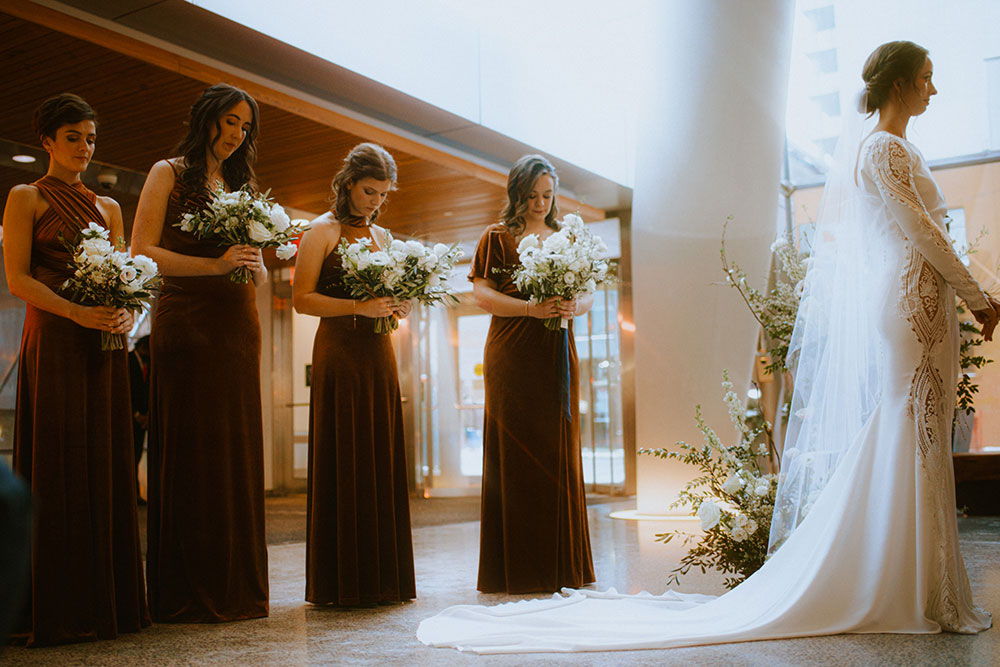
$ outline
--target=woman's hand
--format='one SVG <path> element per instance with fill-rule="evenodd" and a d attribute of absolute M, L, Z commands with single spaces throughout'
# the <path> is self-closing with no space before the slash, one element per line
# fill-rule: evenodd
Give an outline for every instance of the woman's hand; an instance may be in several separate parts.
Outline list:
<path fill-rule="evenodd" d="M 576 297 L 562 300 L 557 304 L 561 315 L 564 319 L 571 319 L 575 318 L 578 305 Z"/>
<path fill-rule="evenodd" d="M 985 341 L 991 341 L 993 332 L 995 328 L 1000 320 L 1000 304 L 991 297 L 989 299 L 990 307 L 982 310 L 973 310 L 971 311 L 976 320 L 982 325 L 982 334 Z"/>
<path fill-rule="evenodd" d="M 241 266 L 248 266 L 250 270 L 255 272 L 263 268 L 263 263 L 261 250 L 247 245 L 235 245 L 227 248 L 224 254 L 217 259 L 220 269 L 219 273 L 225 275 L 230 273 Z"/>
<path fill-rule="evenodd" d="M 404 319 L 409 315 L 412 309 L 412 302 L 408 301 L 402 301 L 394 304 L 393 308 L 394 314 L 397 319 Z"/>
<path fill-rule="evenodd" d="M 555 317 L 561 317 L 560 304 L 562 297 L 551 297 L 539 303 L 528 303 L 526 310 L 527 316 L 539 319 L 547 319 Z"/>
<path fill-rule="evenodd" d="M 116 309 L 109 306 L 87 306 L 77 305 L 72 312 L 71 320 L 82 327 L 115 333 L 122 333 L 121 328 L 127 321 L 129 325 L 124 331 L 128 331 L 131 327 L 131 320 L 129 312 L 124 309 Z"/>
<path fill-rule="evenodd" d="M 356 301 L 356 314 L 371 318 L 376 318 L 389 317 L 395 313 L 395 308 L 399 305 L 393 297 L 379 297 L 360 301 Z"/>
<path fill-rule="evenodd" d="M 125 309 L 119 309 L 124 313 L 124 317 L 121 320 L 119 326 L 114 329 L 112 333 L 128 334 L 131 330 L 135 321 L 135 315 L 133 311 Z"/>

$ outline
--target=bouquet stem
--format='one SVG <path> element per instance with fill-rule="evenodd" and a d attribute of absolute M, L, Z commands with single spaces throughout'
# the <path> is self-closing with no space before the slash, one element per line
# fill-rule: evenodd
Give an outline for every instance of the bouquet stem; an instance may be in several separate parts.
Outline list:
<path fill-rule="evenodd" d="M 229 273 L 229 279 L 233 282 L 239 284 L 245 284 L 249 283 L 252 276 L 252 272 L 250 268 L 246 266 L 240 266 Z"/>
<path fill-rule="evenodd" d="M 125 346 L 124 335 L 119 333 L 113 333 L 105 331 L 101 331 L 101 347 L 102 351 L 106 351 L 123 349 Z"/>
<path fill-rule="evenodd" d="M 383 334 L 387 334 L 395 331 L 398 327 L 398 320 L 393 316 L 384 317 L 376 318 L 375 326 L 374 328 L 376 333 Z"/>
<path fill-rule="evenodd" d="M 567 318 L 557 317 L 543 319 L 543 324 L 549 329 L 555 331 L 562 329 L 568 328 L 569 321 Z"/>

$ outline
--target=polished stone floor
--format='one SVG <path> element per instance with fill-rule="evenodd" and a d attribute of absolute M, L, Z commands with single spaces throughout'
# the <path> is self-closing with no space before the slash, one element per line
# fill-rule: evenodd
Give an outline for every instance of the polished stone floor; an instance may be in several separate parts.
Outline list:
<path fill-rule="evenodd" d="M 975 636 L 852 635 L 665 650 L 559 655 L 478 656 L 424 646 L 413 635 L 420 620 L 451 604 L 496 603 L 530 596 L 481 595 L 475 591 L 479 523 L 469 520 L 470 500 L 414 500 L 416 521 L 414 531 L 418 600 L 399 606 L 346 610 L 312 607 L 304 602 L 304 543 L 294 540 L 304 526 L 304 499 L 293 497 L 268 501 L 271 608 L 270 618 L 222 625 L 160 625 L 113 641 L 40 649 L 9 648 L 0 657 L 4 665 L 260 665 L 467 665 L 768 665 L 1000 665 L 1000 630 L 993 629 Z M 616 587 L 620 591 L 663 591 L 666 574 L 679 558 L 681 548 L 653 542 L 655 532 L 697 526 L 689 522 L 635 522 L 608 518 L 609 511 L 633 508 L 634 502 L 596 498 L 588 499 L 598 588 Z M 960 518 L 961 544 L 978 605 L 1000 613 L 1000 517 Z M 722 592 L 720 575 L 693 573 L 683 580 L 682 591 Z M 283 521 L 283 530 L 271 530 Z"/>

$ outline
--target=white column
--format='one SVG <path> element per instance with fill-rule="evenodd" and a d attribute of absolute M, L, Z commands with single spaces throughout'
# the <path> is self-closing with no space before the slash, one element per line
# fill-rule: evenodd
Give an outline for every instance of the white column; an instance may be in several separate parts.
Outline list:
<path fill-rule="evenodd" d="M 737 389 L 747 386 L 758 326 L 734 290 L 723 285 L 719 256 L 720 233 L 727 215 L 735 216 L 727 237 L 729 254 L 764 286 L 770 246 L 775 234 L 793 11 L 793 0 L 672 0 L 647 4 L 645 55 L 636 65 L 645 81 L 637 101 L 641 109 L 632 223 L 637 448 L 673 447 L 676 441 L 702 442 L 694 423 L 695 404 L 701 403 L 707 421 L 725 438 L 733 437 L 726 410 L 721 401 L 720 373 L 727 368 Z M 639 455 L 637 469 L 638 512 L 665 514 L 683 484 L 695 475 L 692 468 Z"/>

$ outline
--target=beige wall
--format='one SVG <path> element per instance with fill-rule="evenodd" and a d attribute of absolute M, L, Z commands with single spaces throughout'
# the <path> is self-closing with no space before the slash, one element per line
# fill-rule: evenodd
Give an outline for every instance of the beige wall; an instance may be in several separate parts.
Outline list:
<path fill-rule="evenodd" d="M 1000 161 L 987 164 L 933 170 L 934 176 L 945 196 L 950 208 L 964 208 L 966 218 L 967 236 L 971 242 L 985 229 L 987 235 L 979 241 L 978 250 L 972 257 L 971 271 L 985 289 L 996 295 L 1000 295 L 1000 281 L 998 267 L 1000 263 Z M 980 348 L 986 356 L 996 359 L 994 363 L 986 366 L 976 380 L 981 389 L 975 400 L 977 410 L 971 449 L 994 447 L 1000 449 L 1000 339 Z M 796 226 L 814 220 L 822 193 L 822 186 L 795 192 L 793 199 Z"/>

